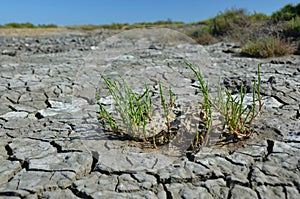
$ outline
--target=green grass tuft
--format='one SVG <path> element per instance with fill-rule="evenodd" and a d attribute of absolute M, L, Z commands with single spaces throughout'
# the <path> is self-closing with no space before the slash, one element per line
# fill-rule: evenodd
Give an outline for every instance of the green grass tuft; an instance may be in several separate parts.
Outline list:
<path fill-rule="evenodd" d="M 212 100 L 208 92 L 208 84 L 204 82 L 202 74 L 193 67 L 191 63 L 185 62 L 187 66 L 191 69 L 196 76 L 198 80 L 200 85 L 200 89 L 203 99 L 202 106 L 205 111 L 205 118 L 203 119 L 206 123 L 205 130 L 206 130 L 205 134 L 209 133 L 211 127 L 212 121 L 212 115 L 213 111 L 219 112 L 223 118 L 223 135 L 227 137 L 233 136 L 235 140 L 236 139 L 242 139 L 249 138 L 253 132 L 252 125 L 253 121 L 258 115 L 262 110 L 263 105 L 260 93 L 261 82 L 260 71 L 260 65 L 258 65 L 258 79 L 254 81 L 252 97 L 252 104 L 245 105 L 245 101 L 246 91 L 244 88 L 243 84 L 241 84 L 240 92 L 238 96 L 233 96 L 226 88 L 224 91 L 226 96 L 223 96 L 219 81 L 218 94 L 218 99 Z M 196 132 L 194 143 L 192 143 L 192 146 L 196 146 L 203 143 L 203 139 L 199 139 L 199 132 Z"/>
<path fill-rule="evenodd" d="M 147 132 L 146 126 L 152 121 L 151 115 L 153 111 L 152 108 L 152 101 L 151 96 L 152 94 L 147 84 L 145 84 L 145 88 L 142 94 L 136 93 L 127 83 L 121 76 L 119 81 L 121 82 L 113 81 L 102 75 L 102 79 L 103 79 L 113 99 L 114 103 L 112 112 L 109 112 L 105 106 L 101 103 L 99 95 L 96 95 L 96 99 L 98 103 L 100 113 L 99 118 L 100 122 L 105 126 L 103 127 L 108 127 L 111 131 L 121 136 L 125 136 L 128 138 L 138 141 L 151 142 L 156 149 L 156 135 L 161 132 L 157 132 L 156 133 L 154 129 L 153 132 Z M 164 115 L 166 123 L 167 130 L 163 139 L 165 141 L 169 141 L 169 131 L 171 130 L 170 107 L 174 105 L 175 102 L 171 88 L 169 90 L 169 103 L 166 102 L 163 92 L 162 86 L 159 82 L 159 89 L 161 102 L 161 106 L 164 111 Z M 114 112 L 118 114 L 114 114 Z"/>

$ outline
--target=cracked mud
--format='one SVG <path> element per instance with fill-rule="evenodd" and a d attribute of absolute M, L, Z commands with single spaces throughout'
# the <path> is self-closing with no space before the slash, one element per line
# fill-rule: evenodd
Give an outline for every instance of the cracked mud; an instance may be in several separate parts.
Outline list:
<path fill-rule="evenodd" d="M 0 94 L 0 198 L 300 198 L 300 101 L 300 56 L 290 56 L 282 58 L 262 59 L 245 58 L 225 52 L 229 47 L 237 45 L 229 43 L 219 43 L 205 47 L 198 45 L 189 38 L 174 31 L 164 29 L 149 31 L 145 30 L 131 31 L 117 34 L 101 31 L 90 33 L 72 32 L 49 36 L 29 37 L 1 36 Z M 138 89 L 142 88 L 145 82 L 154 85 L 159 81 L 167 85 L 171 85 L 178 102 L 183 106 L 199 99 L 195 77 L 184 65 L 183 60 L 188 60 L 200 68 L 206 80 L 210 83 L 211 93 L 216 95 L 219 76 L 222 86 L 234 92 L 242 81 L 251 94 L 251 80 L 256 77 L 257 64 L 261 64 L 263 111 L 254 123 L 255 133 L 250 139 L 236 143 L 229 143 L 225 145 L 211 145 L 188 157 L 175 147 L 165 146 L 156 150 L 145 150 L 128 141 L 108 136 L 99 126 L 97 118 L 98 107 L 95 101 L 95 93 L 105 89 L 100 77 L 101 73 L 113 78 L 123 75 L 129 83 Z"/>

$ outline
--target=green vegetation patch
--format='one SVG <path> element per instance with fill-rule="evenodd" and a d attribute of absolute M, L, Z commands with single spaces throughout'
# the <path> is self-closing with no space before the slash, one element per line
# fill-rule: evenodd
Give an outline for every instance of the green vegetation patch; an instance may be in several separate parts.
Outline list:
<path fill-rule="evenodd" d="M 241 55 L 245 56 L 262 58 L 275 57 L 283 56 L 288 54 L 292 52 L 292 50 L 287 42 L 283 40 L 281 40 L 277 37 L 268 37 L 261 40 L 259 40 L 254 42 L 250 41 L 242 48 Z"/>
<path fill-rule="evenodd" d="M 160 26 L 161 27 L 166 27 L 170 26 L 174 27 L 183 26 L 185 22 L 181 22 L 173 21 L 169 19 L 170 20 L 164 21 L 162 20 L 154 22 L 141 22 L 132 24 L 126 23 L 116 23 L 100 25 L 86 25 L 70 26 L 67 28 L 71 29 L 90 30 L 100 29 L 119 30 L 128 30 L 136 28 L 148 28 Z"/>
<path fill-rule="evenodd" d="M 209 33 L 215 36 L 223 35 L 237 28 L 242 28 L 248 26 L 249 23 L 246 12 L 244 9 L 234 9 L 230 10 L 225 11 L 227 12 L 221 13 L 215 17 L 209 20 L 208 21 L 208 29 Z"/>
<path fill-rule="evenodd" d="M 47 24 L 49 25 L 43 24 L 37 25 L 37 26 L 31 23 L 27 22 L 28 23 L 8 23 L 4 25 L 0 25 L 0 28 L 57 28 L 58 26 L 54 24 Z"/>
<path fill-rule="evenodd" d="M 99 107 L 99 120 L 105 129 L 114 134 L 132 140 L 144 143 L 150 143 L 153 148 L 169 143 L 176 135 L 176 131 L 179 127 L 178 122 L 174 122 L 177 116 L 183 114 L 178 110 L 178 115 L 174 115 L 173 109 L 176 105 L 171 88 L 169 88 L 169 98 L 167 101 L 164 94 L 163 89 L 161 84 L 159 84 L 160 108 L 159 123 L 152 119 L 156 116 L 153 115 L 152 92 L 146 84 L 143 92 L 138 93 L 132 89 L 121 76 L 119 81 L 113 81 L 102 75 L 102 78 L 106 85 L 113 101 L 109 107 L 101 102 L 100 96 L 96 96 Z M 253 81 L 252 104 L 246 104 L 245 100 L 246 90 L 241 83 L 239 95 L 233 95 L 227 89 L 221 90 L 220 82 L 218 96 L 216 99 L 212 99 L 209 90 L 208 83 L 204 81 L 202 74 L 194 68 L 194 66 L 188 62 L 185 63 L 197 77 L 200 87 L 201 98 L 198 102 L 202 105 L 197 107 L 196 114 L 200 120 L 196 125 L 196 129 L 192 129 L 195 136 L 190 145 L 186 150 L 191 151 L 197 150 L 203 146 L 208 135 L 211 131 L 213 124 L 213 114 L 217 113 L 222 119 L 223 128 L 220 133 L 227 140 L 233 140 L 235 141 L 249 138 L 253 132 L 252 123 L 262 110 L 263 105 L 260 93 L 261 80 L 260 75 L 260 65 L 258 65 L 258 79 Z M 161 124 L 165 125 L 162 131 L 161 127 L 157 127 Z"/>
<path fill-rule="evenodd" d="M 271 16 L 271 17 L 274 22 L 283 21 L 288 21 L 294 19 L 298 16 L 300 16 L 300 3 L 296 5 L 295 6 L 291 4 L 288 4 L 278 11 L 274 12 Z"/>
<path fill-rule="evenodd" d="M 288 22 L 287 23 L 285 28 L 283 32 L 284 32 L 284 34 L 288 37 L 294 37 L 295 39 L 296 40 L 300 38 L 300 16 L 298 16 L 292 19 Z"/>
<path fill-rule="evenodd" d="M 203 45 L 211 44 L 217 42 L 221 38 L 229 35 L 231 37 L 233 36 L 238 38 L 242 31 L 253 23 L 255 23 L 270 19 L 267 15 L 260 13 L 256 13 L 250 14 L 244 9 L 237 9 L 233 8 L 224 12 L 222 12 L 216 16 L 207 20 L 198 23 L 198 25 L 202 25 L 202 27 L 198 29 L 186 33 L 199 43 Z"/>
<path fill-rule="evenodd" d="M 196 70 L 192 64 L 186 61 L 187 66 L 191 69 L 196 76 L 199 82 L 200 86 L 200 92 L 202 95 L 202 106 L 204 109 L 204 121 L 206 121 L 205 128 L 200 132 L 195 132 L 195 138 L 192 144 L 191 143 L 191 148 L 204 144 L 204 139 L 203 135 L 210 133 L 212 122 L 212 116 L 213 112 L 217 112 L 221 115 L 223 123 L 223 130 L 222 134 L 225 138 L 225 140 L 239 140 L 248 138 L 252 135 L 253 131 L 252 125 L 254 120 L 259 114 L 262 110 L 263 105 L 260 93 L 261 82 L 260 71 L 260 65 L 258 65 L 258 79 L 254 81 L 253 85 L 252 98 L 252 104 L 245 104 L 246 88 L 245 90 L 243 84 L 240 85 L 240 91 L 238 96 L 233 96 L 226 88 L 223 92 L 221 89 L 220 83 L 219 81 L 218 97 L 213 100 L 208 92 L 208 83 L 205 83 L 201 72 Z M 223 94 L 225 91 L 225 97 Z"/>
<path fill-rule="evenodd" d="M 119 136 L 127 138 L 132 140 L 152 143 L 152 147 L 156 148 L 156 145 L 160 145 L 168 143 L 174 136 L 171 130 L 171 123 L 174 118 L 171 118 L 171 110 L 174 105 L 173 92 L 169 88 L 169 103 L 166 101 L 161 84 L 159 84 L 159 90 L 161 102 L 161 105 L 158 110 L 162 110 L 161 114 L 158 117 L 160 117 L 159 124 L 154 118 L 155 116 L 157 120 L 157 111 L 154 116 L 152 113 L 155 113 L 152 105 L 152 93 L 146 83 L 143 93 L 138 93 L 131 88 L 127 83 L 124 78 L 120 77 L 120 81 L 113 81 L 102 75 L 102 77 L 108 89 L 113 101 L 111 107 L 106 107 L 101 101 L 98 94 L 96 97 L 99 107 L 100 112 L 99 119 L 104 128 Z M 161 128 L 157 127 L 162 123 L 165 127 Z M 113 110 L 109 110 L 109 108 L 113 108 Z"/>

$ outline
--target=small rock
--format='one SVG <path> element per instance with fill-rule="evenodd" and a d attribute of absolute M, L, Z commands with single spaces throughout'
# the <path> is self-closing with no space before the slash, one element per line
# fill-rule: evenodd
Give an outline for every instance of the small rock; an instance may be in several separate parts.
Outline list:
<path fill-rule="evenodd" d="M 209 193 L 214 197 L 212 198 L 228 198 L 229 189 L 230 188 L 226 187 L 226 182 L 223 178 L 219 178 L 217 179 L 207 180 L 204 182 L 199 183 L 202 184 L 200 185 L 208 189 Z"/>
<path fill-rule="evenodd" d="M 236 49 L 230 48 L 222 50 L 222 52 L 227 53 L 236 53 Z"/>
<path fill-rule="evenodd" d="M 286 186 L 285 189 L 286 189 L 287 197 L 289 199 L 298 199 L 300 198 L 300 194 L 298 190 L 294 187 L 292 187 Z"/>
<path fill-rule="evenodd" d="M 273 64 L 285 64 L 285 62 L 281 60 L 271 60 L 270 63 Z"/>
<path fill-rule="evenodd" d="M 160 48 L 153 44 L 152 43 L 149 47 L 149 49 L 157 50 L 161 49 Z"/>
<path fill-rule="evenodd" d="M 99 99 L 99 103 L 101 103 L 103 105 L 110 105 L 114 103 L 114 101 L 112 95 L 109 95 L 109 96 L 102 98 Z"/>
<path fill-rule="evenodd" d="M 252 199 L 259 198 L 254 190 L 250 189 L 250 188 L 238 185 L 236 185 L 232 188 L 231 193 L 231 198 L 235 198 Z"/>
<path fill-rule="evenodd" d="M 124 61 L 129 60 L 133 60 L 135 57 L 131 55 L 121 55 L 123 56 L 119 56 L 115 59 Z"/>
<path fill-rule="evenodd" d="M 116 188 L 118 192 L 135 192 L 140 190 L 140 188 L 136 180 L 135 180 L 128 174 L 122 174 L 122 175 L 118 177 L 118 184 Z"/>
<path fill-rule="evenodd" d="M 8 121 L 4 123 L 3 128 L 11 130 L 21 129 L 22 128 L 26 128 L 28 125 L 28 118 L 12 118 L 14 119 L 9 119 Z"/>
<path fill-rule="evenodd" d="M 27 114 L 29 113 L 21 111 L 19 112 L 9 112 L 5 114 L 0 116 L 0 118 L 7 120 L 9 120 L 11 118 L 25 118 L 29 115 Z"/>
<path fill-rule="evenodd" d="M 150 175 L 142 173 L 137 173 L 139 174 L 134 174 L 135 179 L 137 179 L 137 180 L 140 184 L 140 186 L 146 189 L 151 189 L 151 187 L 153 187 L 157 186 L 157 179 L 152 175 Z"/>
<path fill-rule="evenodd" d="M 42 142 L 38 140 L 31 139 L 25 138 L 15 138 L 9 145 L 9 147 L 12 152 L 12 158 L 16 158 L 15 159 L 24 161 L 27 160 L 31 158 L 40 158 L 56 152 L 56 148 L 53 147 L 50 143 L 46 142 Z"/>
<path fill-rule="evenodd" d="M 170 184 L 166 184 L 166 187 L 169 192 L 170 192 L 171 196 L 171 198 L 183 198 L 196 199 L 201 198 L 210 199 L 214 198 L 208 192 L 206 188 L 193 186 L 191 184 L 177 183 L 172 183 Z"/>
<path fill-rule="evenodd" d="M 284 104 L 280 102 L 276 99 L 273 97 L 266 97 L 262 99 L 263 104 L 265 107 L 272 108 L 278 108 L 284 105 Z"/>
<path fill-rule="evenodd" d="M 76 98 L 71 101 L 73 102 L 68 103 L 52 100 L 47 100 L 47 101 L 49 107 L 45 109 L 40 110 L 36 113 L 36 117 L 39 119 L 46 117 L 52 117 L 61 114 L 71 114 L 79 111 L 82 110 L 82 107 L 87 105 L 88 104 L 86 100 L 80 98 Z"/>
<path fill-rule="evenodd" d="M 269 183 L 273 185 L 281 183 L 280 179 L 276 176 L 268 175 L 264 174 L 260 169 L 256 168 L 254 168 L 252 172 L 251 181 L 252 186 L 255 187 L 265 184 Z M 276 171 L 274 170 L 273 170 L 274 172 Z M 274 169 L 276 169 L 275 167 Z"/>
<path fill-rule="evenodd" d="M 233 162 L 237 164 L 243 165 L 247 165 L 245 166 L 253 164 L 254 161 L 252 157 L 248 155 L 246 155 L 242 153 L 235 152 L 230 155 L 226 157 L 229 159 Z"/>
<path fill-rule="evenodd" d="M 22 169 L 21 165 L 19 161 L 15 161 L 1 160 L 0 165 L 0 185 L 6 184 L 14 175 L 16 173 Z"/>
<path fill-rule="evenodd" d="M 17 52 L 15 51 L 7 50 L 3 50 L 1 54 L 3 55 L 12 56 L 12 57 L 16 56 Z"/>
<path fill-rule="evenodd" d="M 275 186 L 263 185 L 258 187 L 257 186 L 256 190 L 260 196 L 260 198 L 265 198 L 280 199 L 285 198 L 285 193 L 282 186 Z"/>
<path fill-rule="evenodd" d="M 7 185 L 7 189 L 11 189 L 16 190 L 16 189 L 25 190 L 32 192 L 38 193 L 44 191 L 56 190 L 56 189 L 60 188 L 64 189 L 72 184 L 76 179 L 76 174 L 73 172 L 66 171 L 60 172 L 54 172 L 32 171 L 27 171 L 23 169 L 12 178 Z"/>
<path fill-rule="evenodd" d="M 52 171 L 71 171 L 75 172 L 77 177 L 80 177 L 89 172 L 92 164 L 92 156 L 90 153 L 78 152 L 72 152 L 68 153 L 60 153 L 47 156 L 42 158 L 36 159 L 30 159 L 29 162 L 28 168 L 31 169 L 35 170 Z"/>
<path fill-rule="evenodd" d="M 5 188 L 3 191 L 0 187 L 0 198 L 3 199 L 17 199 L 26 198 L 31 199 L 31 197 L 32 196 L 29 191 L 21 190 L 20 189 L 18 190 Z M 33 197 L 32 199 L 36 199 L 38 197 Z"/>
<path fill-rule="evenodd" d="M 73 194 L 71 190 L 67 189 L 66 190 L 62 190 L 50 191 L 43 192 L 42 198 L 53 199 L 63 198 L 64 199 L 79 199 L 78 197 Z"/>
<path fill-rule="evenodd" d="M 15 111 L 21 112 L 25 112 L 32 113 L 35 111 L 36 111 L 36 109 L 32 107 L 27 105 L 17 104 L 13 104 L 8 107 Z"/>
<path fill-rule="evenodd" d="M 276 80 L 275 76 L 272 76 L 266 81 L 271 84 L 276 84 Z"/>

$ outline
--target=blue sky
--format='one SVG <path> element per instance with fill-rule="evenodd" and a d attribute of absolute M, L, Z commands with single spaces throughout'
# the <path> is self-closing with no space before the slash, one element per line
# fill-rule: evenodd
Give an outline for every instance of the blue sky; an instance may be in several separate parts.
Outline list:
<path fill-rule="evenodd" d="M 221 11 L 232 8 L 244 8 L 251 12 L 262 12 L 269 15 L 273 12 L 281 8 L 288 3 L 297 4 L 300 2 L 296 0 L 186 0 L 182 1 L 170 0 L 2 0 L 0 8 L 0 24 L 4 24 L 12 22 L 24 23 L 25 22 L 30 22 L 37 25 L 42 24 L 72 25 L 93 24 L 98 25 L 100 24 L 146 22 L 153 22 L 159 20 L 165 20 L 170 19 L 174 21 L 193 22 L 204 20 L 217 14 Z"/>

